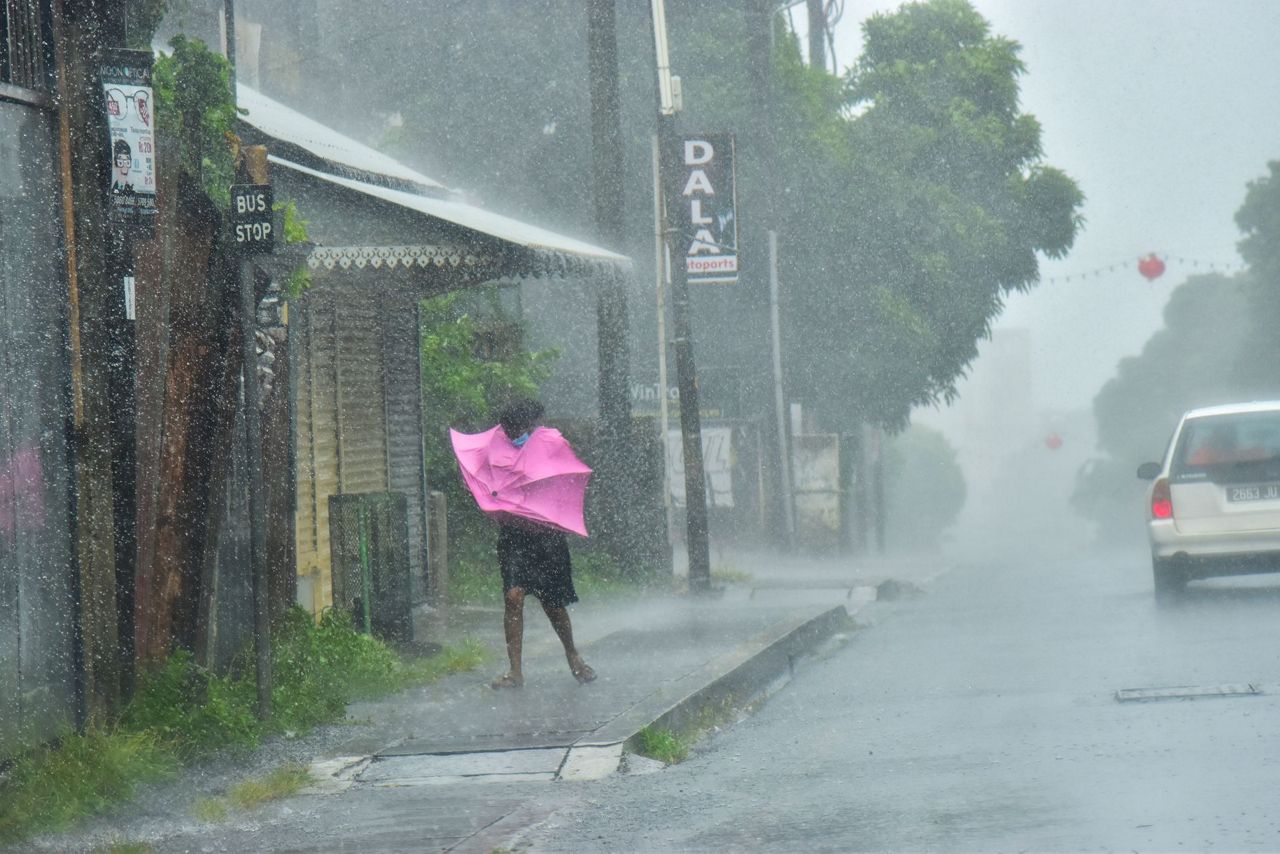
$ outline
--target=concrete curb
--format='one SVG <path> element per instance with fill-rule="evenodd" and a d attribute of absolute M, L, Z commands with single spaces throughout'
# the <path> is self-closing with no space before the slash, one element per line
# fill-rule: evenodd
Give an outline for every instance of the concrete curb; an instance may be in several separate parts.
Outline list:
<path fill-rule="evenodd" d="M 790 676 L 797 658 L 813 651 L 845 625 L 850 615 L 843 605 L 838 605 L 777 623 L 732 651 L 711 661 L 651 694 L 600 728 L 576 741 L 570 750 L 569 762 L 573 762 L 575 751 L 591 751 L 625 745 L 642 730 L 651 726 L 679 731 L 695 720 L 703 708 L 712 705 L 744 706 L 764 694 L 777 682 Z"/>

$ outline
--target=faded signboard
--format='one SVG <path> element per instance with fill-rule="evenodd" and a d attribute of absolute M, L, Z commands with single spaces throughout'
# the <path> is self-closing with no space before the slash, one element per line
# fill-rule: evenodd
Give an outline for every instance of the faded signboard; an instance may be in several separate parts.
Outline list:
<path fill-rule="evenodd" d="M 704 427 L 701 432 L 704 470 L 706 480 L 708 505 L 712 507 L 730 508 L 734 506 L 732 471 L 733 461 L 732 427 Z M 679 429 L 668 430 L 668 444 L 667 465 L 673 503 L 678 507 L 684 507 L 686 503 L 682 434 Z"/>
<path fill-rule="evenodd" d="M 841 511 L 842 497 L 839 435 L 796 435 L 793 440 L 793 470 L 796 528 L 799 539 L 811 548 L 820 549 L 834 548 L 839 543 L 841 528 Z"/>

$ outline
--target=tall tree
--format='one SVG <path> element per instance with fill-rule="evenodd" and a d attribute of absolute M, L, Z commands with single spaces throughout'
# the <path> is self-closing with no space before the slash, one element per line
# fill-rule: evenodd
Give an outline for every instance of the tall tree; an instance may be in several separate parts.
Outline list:
<path fill-rule="evenodd" d="M 831 389 L 839 389 L 835 415 L 861 414 L 888 427 L 904 424 L 912 406 L 952 399 L 958 378 L 976 355 L 977 340 L 987 336 L 1008 292 L 1030 288 L 1038 281 L 1037 252 L 1058 258 L 1069 250 L 1081 222 L 1082 193 L 1068 176 L 1041 161 L 1040 123 L 1018 109 L 1018 78 L 1025 72 L 1016 42 L 992 34 L 988 23 L 964 0 L 934 0 L 870 18 L 864 25 L 865 51 L 847 77 L 843 115 L 852 115 L 835 147 L 833 163 L 843 193 L 832 221 L 810 224 L 829 275 L 799 278 L 803 310 L 796 319 L 810 334 L 792 336 L 794 357 L 801 363 L 829 368 L 798 376 L 813 400 L 832 400 Z"/>
<path fill-rule="evenodd" d="M 1267 386 L 1280 392 L 1280 377 L 1275 366 L 1280 354 L 1280 343 L 1275 335 L 1280 319 L 1280 160 L 1268 163 L 1266 175 L 1249 183 L 1244 202 L 1234 218 L 1243 235 L 1239 245 L 1240 254 L 1249 267 L 1248 290 L 1252 306 L 1247 327 L 1250 344 L 1238 367 L 1239 372 L 1254 384 Z"/>

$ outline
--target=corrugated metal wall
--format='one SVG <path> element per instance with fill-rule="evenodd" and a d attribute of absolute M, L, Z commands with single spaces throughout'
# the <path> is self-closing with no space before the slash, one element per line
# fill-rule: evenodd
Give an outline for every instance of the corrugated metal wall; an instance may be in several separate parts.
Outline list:
<path fill-rule="evenodd" d="M 295 349 L 297 449 L 297 550 L 300 599 L 316 612 L 332 604 L 328 496 L 341 494 L 394 491 L 407 495 L 410 557 L 415 599 L 423 594 L 422 574 L 425 527 L 420 411 L 420 386 L 416 297 L 361 287 L 343 288 L 319 285 L 298 301 L 295 334 L 301 336 Z"/>
<path fill-rule="evenodd" d="M 215 503 L 211 510 L 219 515 L 216 540 L 206 559 L 207 564 L 202 586 L 201 624 L 205 637 L 202 644 L 205 664 L 220 668 L 228 667 L 236 657 L 252 647 L 254 614 L 249 505 L 249 473 L 245 440 L 245 401 L 240 393 L 230 453 L 230 466 L 223 483 L 211 491 L 211 498 Z"/>
<path fill-rule="evenodd" d="M 71 480 L 64 428 L 67 417 L 66 287 L 59 269 L 60 232 L 51 150 L 48 117 L 21 105 L 0 103 L 0 756 L 51 737 L 75 720 L 73 643 L 76 608 L 69 513 Z"/>
<path fill-rule="evenodd" d="M 387 447 L 390 491 L 404 493 L 407 501 L 409 560 L 414 600 L 423 600 L 426 595 L 424 567 L 426 548 L 425 474 L 423 453 L 419 318 L 416 298 L 384 295 L 382 302 L 382 339 L 387 381 L 385 391 L 388 430 Z"/>
<path fill-rule="evenodd" d="M 388 490 L 385 388 L 387 377 L 384 367 L 380 324 L 376 296 L 362 290 L 331 303 L 336 352 L 335 369 L 338 406 L 339 486 L 342 493 L 382 492 Z"/>

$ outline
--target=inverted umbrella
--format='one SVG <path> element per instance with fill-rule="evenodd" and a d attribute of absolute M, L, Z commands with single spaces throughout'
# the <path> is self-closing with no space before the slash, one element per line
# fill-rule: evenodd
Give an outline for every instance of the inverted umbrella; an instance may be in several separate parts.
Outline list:
<path fill-rule="evenodd" d="M 465 483 L 482 511 L 494 518 L 519 518 L 585 537 L 587 533 L 583 512 L 585 492 L 592 470 L 581 461 L 558 430 L 547 427 L 536 427 L 522 446 L 515 445 L 499 425 L 481 433 L 467 434 L 450 429 L 450 438 Z"/>

